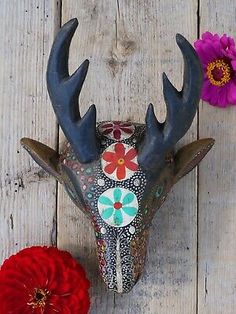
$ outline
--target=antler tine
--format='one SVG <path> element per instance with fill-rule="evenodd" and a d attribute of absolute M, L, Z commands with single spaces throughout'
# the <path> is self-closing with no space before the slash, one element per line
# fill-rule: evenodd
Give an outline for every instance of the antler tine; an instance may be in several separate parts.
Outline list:
<path fill-rule="evenodd" d="M 145 171 L 150 170 L 157 167 L 163 163 L 166 153 L 172 149 L 173 147 L 186 132 L 190 128 L 196 112 L 199 101 L 203 77 L 202 70 L 197 54 L 189 42 L 181 35 L 177 33 L 176 37 L 176 41 L 182 53 L 184 60 L 184 72 L 183 89 L 179 92 L 171 83 L 164 72 L 163 77 L 163 89 L 164 97 L 167 107 L 167 114 L 165 124 L 160 124 L 157 120 L 153 111 L 153 107 L 149 105 L 146 116 L 146 128 L 144 141 L 141 144 L 139 156 L 139 163 Z"/>
<path fill-rule="evenodd" d="M 177 33 L 176 37 L 176 41 L 182 53 L 184 61 L 184 75 L 182 91 L 181 92 L 177 91 L 175 87 L 171 83 L 165 73 L 163 75 L 163 91 L 164 97 L 167 107 L 167 114 L 164 131 L 166 137 L 168 137 L 170 141 L 170 144 L 175 144 L 187 131 L 190 127 L 195 116 L 200 97 L 201 88 L 203 79 L 202 67 L 200 65 L 198 57 L 195 51 L 189 42 L 181 35 Z"/>
<path fill-rule="evenodd" d="M 68 65 L 69 49 L 72 38 L 78 25 L 77 19 L 71 19 L 70 21 L 63 25 L 55 39 L 52 47 L 48 63 L 47 72 L 47 85 L 49 94 L 58 122 L 71 145 L 78 159 L 82 163 L 87 163 L 96 159 L 99 155 L 99 143 L 96 134 L 96 109 L 94 105 L 91 106 L 82 119 L 79 111 L 78 98 L 88 71 L 89 61 L 85 60 L 77 70 L 70 77 L 68 70 Z"/>

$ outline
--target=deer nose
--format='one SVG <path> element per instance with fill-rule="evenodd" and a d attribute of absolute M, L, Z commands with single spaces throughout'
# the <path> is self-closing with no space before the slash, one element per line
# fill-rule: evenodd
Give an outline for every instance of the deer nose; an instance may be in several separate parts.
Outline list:
<path fill-rule="evenodd" d="M 138 280 L 134 281 L 133 278 L 133 276 L 129 276 L 131 277 L 122 278 L 122 282 L 119 283 L 112 280 L 114 279 L 113 276 L 110 280 L 109 284 L 107 284 L 105 283 L 108 289 L 108 290 L 121 294 L 125 293 L 129 293 L 132 289 L 136 283 L 137 281 Z M 125 278 L 127 281 L 126 283 L 124 282 L 123 282 Z"/>

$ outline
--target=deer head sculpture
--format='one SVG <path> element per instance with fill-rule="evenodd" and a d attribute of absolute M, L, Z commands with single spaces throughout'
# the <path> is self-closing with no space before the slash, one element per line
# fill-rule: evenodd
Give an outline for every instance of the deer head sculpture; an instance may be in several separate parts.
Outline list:
<path fill-rule="evenodd" d="M 202 71 L 197 55 L 188 41 L 182 36 L 178 34 L 175 39 L 183 55 L 185 67 L 182 92 L 177 91 L 170 82 L 164 73 L 163 78 L 163 88 L 164 96 L 167 107 L 167 115 L 164 123 L 159 123 L 155 116 L 152 103 L 147 110 L 145 124 L 115 121 L 109 121 L 96 123 L 96 109 L 93 104 L 82 118 L 79 114 L 78 98 L 90 63 L 86 59 L 71 77 L 68 72 L 68 55 L 71 41 L 78 24 L 77 19 L 72 19 L 61 28 L 54 42 L 49 59 L 47 73 L 47 87 L 57 119 L 68 141 L 61 155 L 42 143 L 24 137 L 20 142 L 38 164 L 62 183 L 74 203 L 88 216 L 91 221 L 95 232 L 99 265 L 100 271 L 104 281 L 108 288 L 119 293 L 130 291 L 137 281 L 143 270 L 145 259 L 150 225 L 157 210 L 162 204 L 171 188 L 177 181 L 193 169 L 201 160 L 214 144 L 214 139 L 204 139 L 196 141 L 184 147 L 175 154 L 174 146 L 185 134 L 191 125 L 197 109 L 202 82 Z"/>

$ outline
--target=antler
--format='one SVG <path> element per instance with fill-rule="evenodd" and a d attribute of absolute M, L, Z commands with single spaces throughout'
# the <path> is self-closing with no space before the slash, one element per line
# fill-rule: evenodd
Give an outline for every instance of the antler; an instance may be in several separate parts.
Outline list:
<path fill-rule="evenodd" d="M 140 146 L 138 159 L 139 163 L 144 170 L 149 171 L 158 167 L 163 163 L 165 156 L 184 135 L 190 127 L 195 115 L 199 101 L 203 77 L 202 70 L 197 54 L 189 42 L 181 35 L 177 33 L 176 37 L 176 41 L 182 53 L 184 60 L 184 78 L 182 91 L 177 91 L 175 87 L 170 82 L 165 73 L 163 73 L 163 89 L 164 97 L 167 107 L 167 112 L 166 121 L 163 123 L 159 123 L 154 113 L 153 104 L 149 105 L 146 116 L 146 127 L 144 139 Z"/>
<path fill-rule="evenodd" d="M 88 71 L 89 61 L 85 60 L 77 70 L 70 77 L 68 70 L 68 63 L 69 49 L 72 38 L 78 25 L 77 19 L 71 19 L 70 21 L 63 25 L 55 39 L 52 47 L 48 63 L 47 72 L 47 87 L 58 122 L 71 145 L 78 159 L 82 163 L 88 163 L 99 157 L 99 142 L 96 136 L 96 108 L 93 104 L 82 118 L 79 111 L 78 98 Z"/>

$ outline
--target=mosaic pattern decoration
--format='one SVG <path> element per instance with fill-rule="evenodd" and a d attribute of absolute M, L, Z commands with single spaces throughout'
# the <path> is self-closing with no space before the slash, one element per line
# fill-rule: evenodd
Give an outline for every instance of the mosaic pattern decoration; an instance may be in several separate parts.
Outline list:
<path fill-rule="evenodd" d="M 76 159 L 72 149 L 68 143 L 66 149 L 63 153 L 64 158 L 61 163 L 67 167 L 68 181 L 66 188 L 73 200 L 78 204 L 84 203 L 83 207 L 91 218 L 92 224 L 95 232 L 97 245 L 97 253 L 99 261 L 99 269 L 103 278 L 109 289 L 119 292 L 128 292 L 133 286 L 138 278 L 137 269 L 141 271 L 141 266 L 137 267 L 133 264 L 144 265 L 144 257 L 137 254 L 139 248 L 135 245 L 143 242 L 143 230 L 149 226 L 147 218 L 147 224 L 143 223 L 149 213 L 140 207 L 146 186 L 146 177 L 144 173 L 140 168 L 137 161 L 137 138 L 143 133 L 143 125 L 113 122 L 103 122 L 98 127 L 98 135 L 101 139 L 102 144 L 101 159 L 92 164 L 80 164 Z M 117 130 L 119 125 L 125 128 L 119 133 L 120 137 L 112 131 Z M 117 126 L 109 133 L 107 127 Z M 73 189 L 73 187 L 77 187 L 77 192 Z M 145 244 L 147 240 L 146 236 Z"/>
<path fill-rule="evenodd" d="M 108 288 L 119 293 L 129 292 L 135 284 L 142 272 L 144 266 L 150 225 L 156 211 L 164 201 L 174 182 L 174 154 L 169 152 L 165 159 L 166 165 L 158 174 L 147 178 L 145 172 L 139 167 L 137 147 L 138 139 L 142 136 L 145 126 L 140 124 L 109 122 L 101 122 L 97 129 L 97 136 L 102 143 L 101 147 L 100 158 L 92 163 L 83 164 L 79 163 L 69 142 L 65 147 L 60 160 L 65 188 L 73 201 L 90 219 L 96 236 L 97 252 L 99 263 L 99 270 L 104 281 Z M 115 133 L 113 132 L 124 125 L 125 132 Z M 184 170 L 190 172 L 188 163 Z M 179 175 L 184 175 L 181 171 Z"/>
<path fill-rule="evenodd" d="M 157 183 L 151 180 L 151 185 L 147 185 L 147 179 L 145 174 L 138 165 L 137 140 L 143 134 L 144 126 L 139 124 L 125 124 L 130 130 L 123 140 L 117 140 L 113 135 L 103 131 L 112 125 L 120 125 L 116 122 L 102 122 L 97 129 L 97 135 L 100 139 L 102 144 L 101 155 L 100 159 L 90 164 L 79 164 L 69 143 L 62 155 L 61 163 L 67 168 L 64 171 L 68 174 L 66 189 L 74 202 L 79 206 L 83 208 L 86 214 L 90 217 L 96 238 L 97 248 L 97 254 L 99 261 L 99 269 L 104 281 L 109 289 L 121 293 L 130 291 L 138 279 L 144 266 L 146 253 L 146 247 L 148 240 L 148 232 L 151 221 L 158 207 L 163 203 L 166 194 L 171 185 L 168 186 L 165 178 L 167 174 L 164 173 L 164 178 L 159 178 Z"/>

